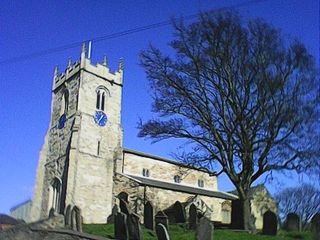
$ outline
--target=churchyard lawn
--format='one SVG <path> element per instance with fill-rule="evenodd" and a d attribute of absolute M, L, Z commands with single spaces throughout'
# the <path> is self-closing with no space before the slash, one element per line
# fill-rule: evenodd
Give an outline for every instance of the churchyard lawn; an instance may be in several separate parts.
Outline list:
<path fill-rule="evenodd" d="M 280 231 L 277 236 L 273 236 L 253 235 L 243 232 L 233 232 L 229 230 L 215 230 L 214 235 L 214 240 L 299 240 L 312 240 L 311 233 L 309 232 L 304 232 L 300 233 Z M 114 224 L 83 224 L 83 232 L 106 237 L 114 237 Z M 195 240 L 194 232 L 186 229 L 185 225 L 179 224 L 174 224 L 169 226 L 169 233 L 172 240 Z M 146 229 L 142 226 L 144 234 L 144 240 L 157 240 L 155 232 Z"/>

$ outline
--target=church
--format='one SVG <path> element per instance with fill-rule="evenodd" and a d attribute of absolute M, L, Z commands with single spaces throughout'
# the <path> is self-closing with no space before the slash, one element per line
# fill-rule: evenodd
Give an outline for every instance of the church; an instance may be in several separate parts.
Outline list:
<path fill-rule="evenodd" d="M 152 206 L 155 212 L 168 209 L 177 201 L 181 203 L 187 212 L 190 204 L 195 204 L 200 212 L 213 221 L 229 224 L 231 220 L 231 201 L 237 199 L 236 195 L 218 190 L 217 177 L 214 172 L 185 165 L 175 161 L 146 153 L 124 148 L 121 110 L 121 106 L 123 82 L 123 64 L 121 60 L 117 71 L 111 72 L 105 59 L 100 63 L 92 64 L 84 43 L 82 48 L 80 60 L 74 63 L 69 61 L 67 68 L 61 73 L 55 68 L 52 87 L 51 116 L 44 143 L 40 152 L 35 185 L 32 201 L 27 203 L 29 208 L 27 221 L 32 222 L 47 218 L 50 210 L 54 209 L 55 213 L 64 214 L 68 206 L 76 206 L 81 209 L 82 218 L 84 223 L 106 223 L 115 205 L 119 205 L 119 198 L 124 199 L 135 213 L 142 216 L 146 202 Z M 20 211 L 27 204 L 21 204 L 13 210 Z"/>

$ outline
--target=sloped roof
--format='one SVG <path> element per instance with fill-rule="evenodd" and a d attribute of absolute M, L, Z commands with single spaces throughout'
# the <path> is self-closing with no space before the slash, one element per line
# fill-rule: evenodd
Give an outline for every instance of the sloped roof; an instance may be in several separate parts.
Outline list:
<path fill-rule="evenodd" d="M 19 221 L 14 218 L 9 216 L 5 214 L 0 214 L 0 224 L 15 225 L 19 223 Z"/>
<path fill-rule="evenodd" d="M 233 200 L 237 199 L 237 196 L 236 196 L 232 194 L 219 191 L 213 191 L 206 189 L 193 187 L 180 184 L 171 183 L 169 182 L 165 182 L 149 178 L 126 174 L 122 175 L 127 176 L 131 179 L 132 179 L 141 185 L 149 186 L 159 188 L 176 191 L 179 192 L 183 192 L 198 195 L 200 195 L 212 197 L 224 199 Z"/>
<path fill-rule="evenodd" d="M 31 203 L 31 199 L 30 199 L 28 200 L 27 200 L 14 206 L 10 209 L 10 213 L 11 212 L 15 210 L 20 207 L 29 203 Z"/>

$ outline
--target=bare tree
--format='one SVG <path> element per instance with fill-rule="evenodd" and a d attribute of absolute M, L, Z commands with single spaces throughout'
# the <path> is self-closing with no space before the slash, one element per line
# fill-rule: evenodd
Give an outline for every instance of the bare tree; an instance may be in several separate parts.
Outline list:
<path fill-rule="evenodd" d="M 277 199 L 280 215 L 283 221 L 288 213 L 295 213 L 299 215 L 302 222 L 302 227 L 305 228 L 312 218 L 315 213 L 320 212 L 320 190 L 309 184 L 304 184 L 297 187 L 287 188 L 282 191 L 276 195 L 276 201 Z"/>
<path fill-rule="evenodd" d="M 319 109 L 314 61 L 302 43 L 295 41 L 288 43 L 282 40 L 280 32 L 260 19 L 256 19 L 243 24 L 238 14 L 233 12 L 220 12 L 216 14 L 201 14 L 197 22 L 187 25 L 182 21 L 174 23 L 175 38 L 170 44 L 175 54 L 164 54 L 153 46 L 141 53 L 141 63 L 145 70 L 153 93 L 153 111 L 159 116 L 144 123 L 139 123 L 139 137 L 152 138 L 154 142 L 171 138 L 185 139 L 190 145 L 181 153 L 180 158 L 195 166 L 204 167 L 211 171 L 216 168 L 218 174 L 225 173 L 237 189 L 243 205 L 244 228 L 255 231 L 248 196 L 250 187 L 259 177 L 272 171 L 293 170 L 300 172 L 309 169 L 319 169 L 319 158 L 317 118 Z"/>

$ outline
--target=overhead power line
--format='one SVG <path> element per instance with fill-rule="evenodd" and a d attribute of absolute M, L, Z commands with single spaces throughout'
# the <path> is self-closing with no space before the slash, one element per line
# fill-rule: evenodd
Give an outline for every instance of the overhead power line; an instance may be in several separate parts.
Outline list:
<path fill-rule="evenodd" d="M 48 55 L 59 52 L 62 52 L 66 50 L 79 47 L 84 42 L 92 41 L 93 42 L 98 42 L 105 41 L 111 39 L 117 38 L 128 35 L 152 29 L 160 28 L 161 27 L 171 25 L 172 21 L 171 20 L 167 20 L 143 26 L 130 29 L 118 32 L 111 34 L 100 36 L 82 41 L 70 43 L 65 45 L 38 51 L 32 53 L 6 59 L 0 61 L 1 65 L 9 64 L 13 63 L 27 60 L 43 56 Z M 213 12 L 223 10 L 243 7 L 262 2 L 269 1 L 267 0 L 251 0 L 240 3 L 225 7 L 217 8 L 205 12 Z M 199 15 L 198 13 L 184 16 L 181 17 L 186 20 L 196 19 Z"/>

